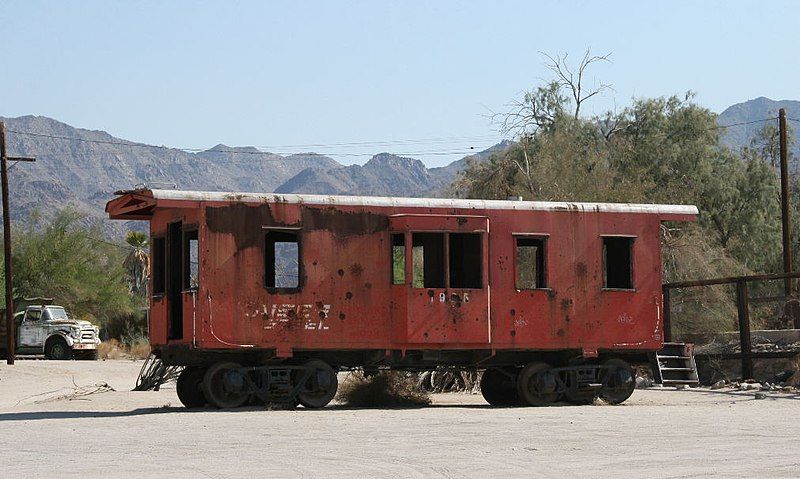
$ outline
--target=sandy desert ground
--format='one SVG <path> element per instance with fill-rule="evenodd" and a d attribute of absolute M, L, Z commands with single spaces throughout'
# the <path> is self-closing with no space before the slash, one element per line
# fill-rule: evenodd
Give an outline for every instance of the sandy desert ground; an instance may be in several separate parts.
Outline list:
<path fill-rule="evenodd" d="M 18 360 L 15 366 L 0 365 L 0 477 L 24 478 L 51 477 L 210 477 L 626 477 L 688 478 L 699 477 L 800 477 L 800 442 L 797 437 L 800 396 L 770 391 L 765 399 L 755 400 L 753 392 L 699 389 L 682 390 L 664 389 L 639 390 L 622 406 L 571 406 L 540 408 L 490 408 L 479 396 L 464 394 L 435 395 L 431 407 L 402 409 L 355 409 L 334 405 L 315 411 L 300 408 L 290 411 L 249 408 L 234 411 L 186 410 L 180 406 L 172 384 L 157 392 L 130 392 L 141 363 L 133 361 L 69 362 Z"/>

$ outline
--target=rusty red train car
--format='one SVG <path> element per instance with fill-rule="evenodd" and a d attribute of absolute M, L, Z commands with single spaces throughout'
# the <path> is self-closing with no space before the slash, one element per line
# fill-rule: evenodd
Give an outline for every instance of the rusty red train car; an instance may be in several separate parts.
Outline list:
<path fill-rule="evenodd" d="M 150 338 L 154 351 L 165 364 L 186 366 L 177 385 L 185 406 L 237 407 L 256 396 L 266 401 L 281 398 L 315 408 L 325 406 L 336 393 L 338 370 L 350 368 L 423 370 L 442 366 L 483 370 L 481 389 L 489 404 L 546 405 L 561 398 L 580 404 L 600 395 L 610 402 L 623 402 L 633 391 L 632 363 L 642 362 L 663 344 L 660 225 L 664 221 L 692 221 L 698 213 L 695 206 L 680 205 L 622 204 L 230 193 L 145 189 L 121 192 L 105 208 L 112 219 L 149 221 L 151 235 Z"/>

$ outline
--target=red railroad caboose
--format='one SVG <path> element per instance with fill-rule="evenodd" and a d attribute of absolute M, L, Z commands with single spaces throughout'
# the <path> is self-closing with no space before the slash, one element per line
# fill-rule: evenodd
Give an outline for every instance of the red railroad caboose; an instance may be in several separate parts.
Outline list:
<path fill-rule="evenodd" d="M 691 221 L 698 215 L 695 206 L 542 202 L 201 192 L 144 189 L 122 192 L 105 207 L 111 219 L 149 220 L 151 237 L 150 338 L 155 353 L 167 364 L 186 366 L 178 383 L 181 400 L 190 407 L 208 403 L 220 407 L 236 407 L 255 395 L 266 401 L 280 398 L 313 407 L 325 406 L 336 392 L 336 369 L 349 368 L 431 369 L 440 366 L 486 370 L 482 377 L 483 394 L 491 404 L 546 405 L 561 396 L 580 404 L 600 395 L 610 402 L 622 402 L 633 392 L 632 362 L 642 362 L 662 345 L 662 319 L 660 225 L 662 221 Z"/>

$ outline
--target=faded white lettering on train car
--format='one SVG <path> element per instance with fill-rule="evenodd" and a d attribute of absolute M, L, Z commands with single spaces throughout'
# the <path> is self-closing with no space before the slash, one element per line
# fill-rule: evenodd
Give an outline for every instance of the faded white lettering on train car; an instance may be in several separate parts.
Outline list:
<path fill-rule="evenodd" d="M 302 329 L 312 331 L 320 331 L 329 329 L 327 321 L 331 307 L 331 304 L 302 304 L 282 303 L 284 304 L 263 305 L 261 309 L 254 312 L 250 317 L 260 317 L 263 322 L 263 329 L 268 330 L 276 329 L 279 324 L 294 322 L 302 324 Z"/>

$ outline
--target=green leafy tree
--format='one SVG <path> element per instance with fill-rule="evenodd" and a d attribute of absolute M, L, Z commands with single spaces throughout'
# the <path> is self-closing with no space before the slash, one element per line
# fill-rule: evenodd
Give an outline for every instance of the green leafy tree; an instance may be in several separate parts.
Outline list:
<path fill-rule="evenodd" d="M 503 198 L 518 196 L 533 200 L 556 200 L 696 204 L 700 211 L 698 224 L 664 225 L 663 234 L 665 280 L 683 280 L 776 271 L 780 271 L 781 243 L 778 176 L 776 170 L 777 138 L 773 125 L 767 125 L 750 147 L 735 152 L 722 145 L 716 114 L 694 103 L 692 92 L 679 96 L 638 99 L 621 111 L 588 118 L 581 117 L 574 99 L 582 98 L 581 103 L 590 97 L 576 96 L 576 91 L 596 91 L 581 89 L 581 76 L 572 76 L 573 82 L 564 81 L 563 70 L 556 79 L 530 91 L 500 123 L 501 129 L 516 139 L 512 146 L 482 162 L 473 161 L 451 188 L 460 196 L 478 198 Z M 706 291 L 693 292 L 683 310 L 689 319 L 702 316 L 710 319 L 706 324 L 694 324 L 695 329 L 730 329 L 729 319 L 735 316 L 731 293 L 723 288 L 712 288 Z M 800 182 L 796 182 L 792 207 L 797 210 L 800 203 Z M 795 235 L 800 234 L 800 221 L 794 221 Z M 567 59 L 558 57 L 563 66 Z M 690 331 L 688 323 L 681 328 Z"/>
<path fill-rule="evenodd" d="M 12 256 L 14 272 L 14 294 L 16 301 L 28 297 L 52 297 L 55 303 L 65 306 L 74 314 L 81 317 L 93 318 L 102 323 L 114 316 L 132 313 L 132 304 L 125 271 L 122 267 L 126 248 L 104 241 L 99 224 L 87 222 L 86 216 L 70 207 L 57 212 L 55 216 L 49 223 L 43 225 L 36 214 L 25 224 L 18 223 L 13 239 Z"/>

